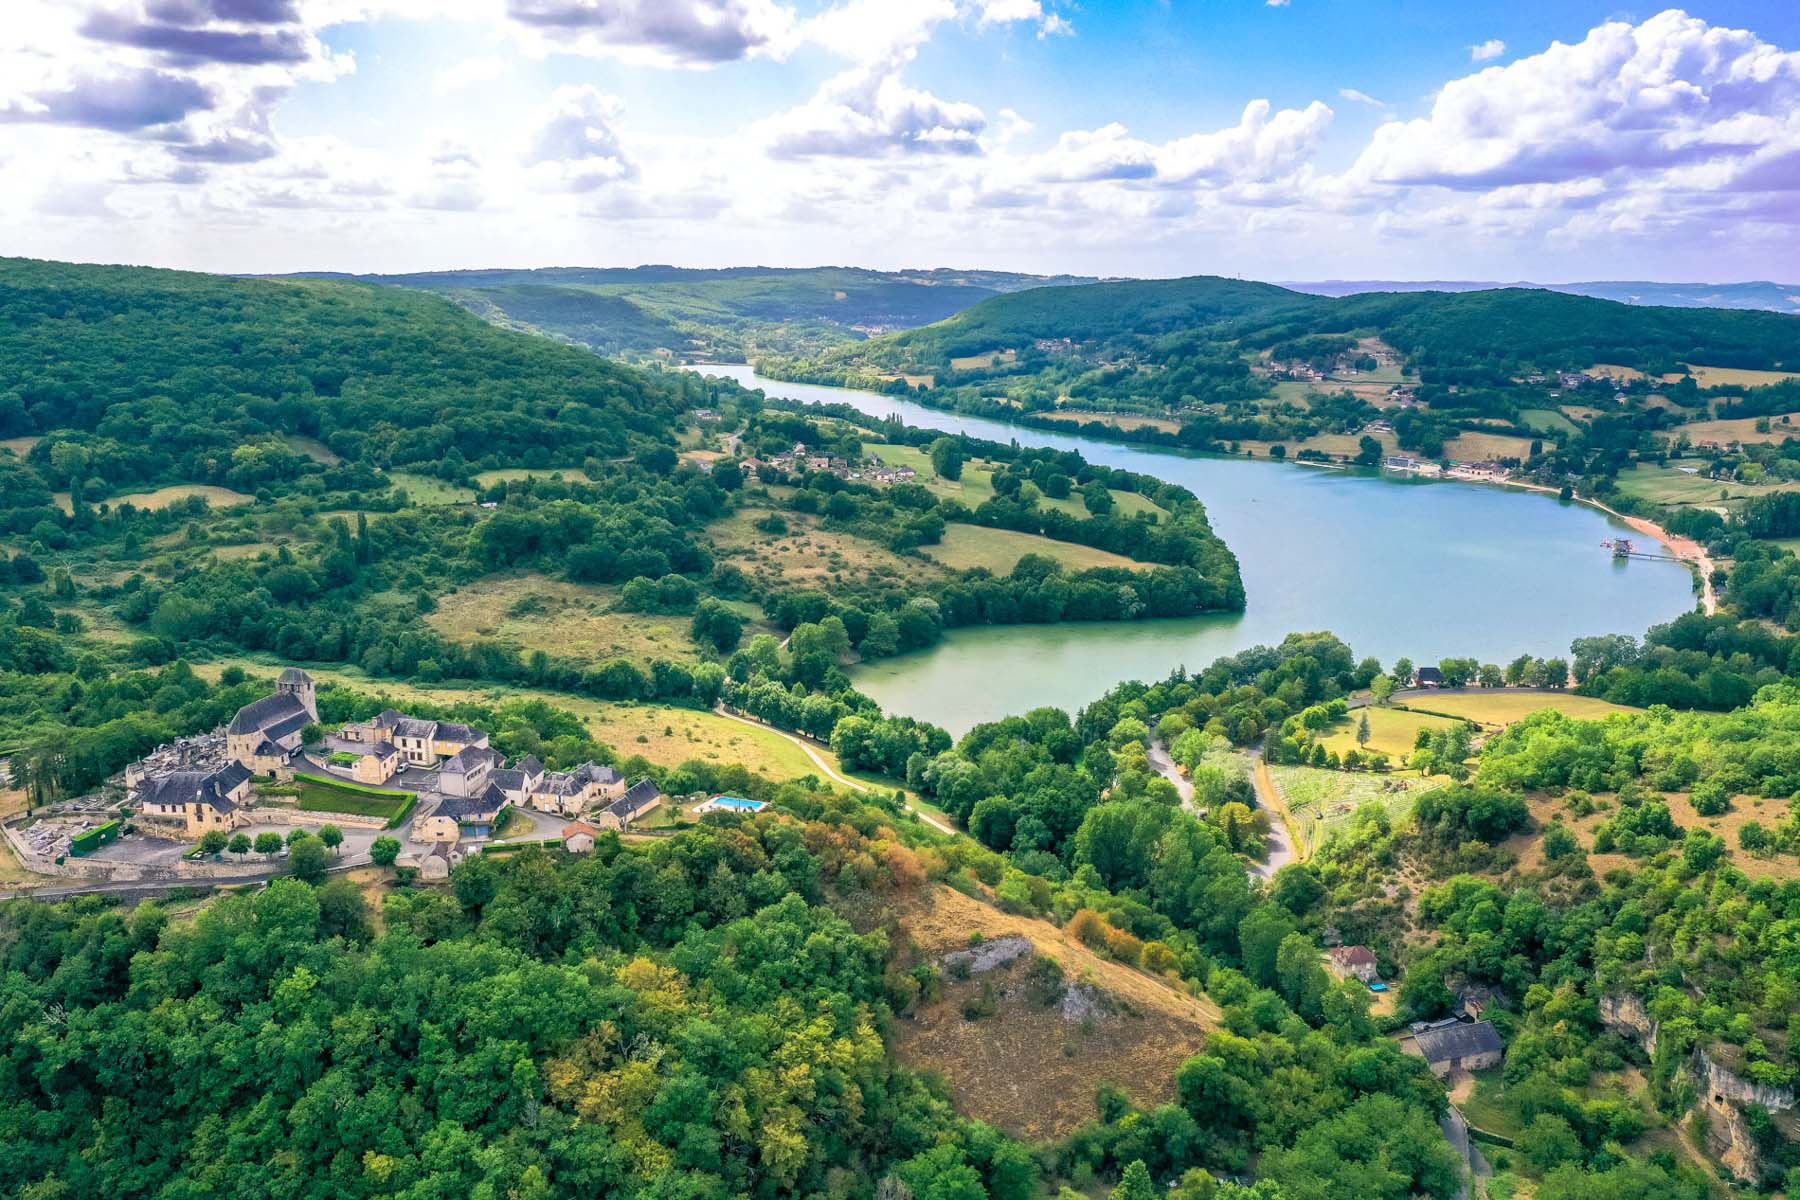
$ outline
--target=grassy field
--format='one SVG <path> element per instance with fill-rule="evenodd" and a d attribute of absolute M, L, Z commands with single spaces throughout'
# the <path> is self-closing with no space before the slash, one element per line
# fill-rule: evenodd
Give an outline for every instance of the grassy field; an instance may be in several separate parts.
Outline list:
<path fill-rule="evenodd" d="M 474 477 L 483 487 L 490 487 L 499 482 L 508 482 L 533 478 L 549 479 L 556 476 L 573 483 L 592 483 L 590 477 L 581 468 L 550 468 L 540 469 L 513 468 L 490 470 L 477 473 Z"/>
<path fill-rule="evenodd" d="M 1335 831 L 1348 825 L 1357 810 L 1367 803 L 1377 803 L 1395 817 L 1409 811 L 1416 793 L 1439 786 L 1439 781 L 1422 778 L 1414 774 L 1376 774 L 1284 765 L 1268 768 L 1293 817 L 1293 827 L 1303 843 L 1304 857 L 1310 857 Z"/>
<path fill-rule="evenodd" d="M 1370 752 L 1385 752 L 1398 767 L 1411 755 L 1418 730 L 1425 729 L 1434 731 L 1455 725 L 1451 719 L 1393 708 L 1372 706 L 1353 711 L 1319 740 L 1329 751 L 1336 751 L 1340 756 L 1353 749 L 1361 749 L 1365 755 Z M 1361 717 L 1366 712 L 1370 726 L 1370 738 L 1366 746 L 1359 746 L 1356 735 Z"/>
<path fill-rule="evenodd" d="M 920 548 L 935 561 L 958 570 L 985 568 L 997 575 L 1008 575 L 1023 556 L 1032 553 L 1053 557 L 1073 571 L 1098 567 L 1147 568 L 1148 564 L 1102 550 L 1025 533 L 958 523 L 948 526 L 940 544 Z"/>
<path fill-rule="evenodd" d="M 1588 368 L 1586 373 L 1611 379 L 1632 382 L 1646 378 L 1643 372 L 1635 368 L 1617 364 L 1594 364 Z"/>
<path fill-rule="evenodd" d="M 1125 431 L 1147 428 L 1154 428 L 1171 433 L 1179 432 L 1180 423 L 1174 419 L 1140 414 L 1086 411 L 1080 410 L 1063 409 L 1040 414 L 1052 420 L 1074 424 L 1097 422 Z"/>
<path fill-rule="evenodd" d="M 230 489 L 211 485 L 179 484 L 139 493 L 130 493 L 107 497 L 103 502 L 114 508 L 125 503 L 130 503 L 140 510 L 159 511 L 194 496 L 203 497 L 211 508 L 224 508 L 255 502 L 253 496 Z M 56 503 L 67 513 L 72 510 L 69 493 L 59 491 L 55 496 Z"/>
<path fill-rule="evenodd" d="M 473 490 L 432 477 L 411 472 L 393 471 L 388 473 L 388 478 L 395 487 L 405 489 L 412 504 L 424 506 L 473 502 L 475 495 Z"/>
<path fill-rule="evenodd" d="M 296 805 L 301 811 L 358 815 L 390 820 L 400 812 L 410 798 L 409 794 L 386 797 L 320 784 L 305 780 L 296 780 L 293 785 L 297 792 Z"/>
<path fill-rule="evenodd" d="M 1693 444 L 1704 440 L 1721 442 L 1733 440 L 1748 444 L 1778 442 L 1790 437 L 1800 437 L 1800 413 L 1789 413 L 1768 418 L 1769 432 L 1759 433 L 1755 427 L 1762 418 L 1738 418 L 1689 422 L 1667 431 L 1671 438 L 1685 434 Z"/>
<path fill-rule="evenodd" d="M 1740 848 L 1737 835 L 1745 824 L 1754 820 L 1771 829 L 1786 817 L 1790 805 L 1786 798 L 1767 798 L 1750 795 L 1735 796 L 1726 813 L 1716 816 L 1698 815 L 1685 793 L 1660 793 L 1678 830 L 1703 829 L 1724 839 L 1729 862 L 1749 877 L 1787 882 L 1800 879 L 1800 859 L 1791 854 L 1763 858 L 1754 856 Z M 1582 817 L 1567 813 L 1562 800 L 1537 794 L 1527 798 L 1535 829 L 1509 838 L 1504 846 L 1518 855 L 1519 870 L 1534 870 L 1544 865 L 1541 830 L 1553 820 L 1560 817 L 1588 852 L 1588 862 L 1598 877 L 1614 869 L 1634 870 L 1640 862 L 1620 853 L 1596 853 L 1592 851 L 1594 828 L 1615 815 L 1616 804 L 1610 795 L 1595 794 L 1596 811 Z"/>
<path fill-rule="evenodd" d="M 1577 427 L 1562 412 L 1552 409 L 1527 409 L 1519 411 L 1519 419 L 1521 423 L 1535 430 L 1555 434 L 1568 434 L 1576 432 Z"/>
<path fill-rule="evenodd" d="M 1523 460 L 1529 456 L 1531 439 L 1502 434 L 1479 432 L 1464 432 L 1445 443 L 1444 453 L 1449 458 L 1465 461 L 1492 460 L 1507 457 Z"/>
<path fill-rule="evenodd" d="M 452 640 L 467 643 L 480 639 L 501 641 L 524 649 L 576 656 L 595 661 L 624 657 L 641 662 L 658 657 L 692 661 L 700 656 L 688 633 L 689 618 L 682 615 L 645 614 L 615 611 L 617 589 L 575 584 L 530 572 L 486 577 L 439 598 L 437 610 L 424 618 L 429 625 Z"/>
<path fill-rule="evenodd" d="M 1508 689 L 1494 689 L 1478 693 L 1454 695 L 1435 695 L 1405 700 L 1406 706 L 1468 719 L 1484 726 L 1495 727 L 1507 725 L 1539 711 L 1553 709 L 1576 719 L 1598 719 L 1614 713 L 1638 711 L 1599 699 L 1569 694 L 1531 692 Z"/>
<path fill-rule="evenodd" d="M 341 462 L 341 458 L 320 440 L 296 434 L 287 434 L 282 438 L 292 450 L 327 465 L 334 465 Z"/>
<path fill-rule="evenodd" d="M 950 359 L 951 368 L 959 371 L 991 369 L 996 366 L 1010 364 L 1016 360 L 1016 350 L 1008 349 L 1003 351 L 994 351 L 979 355 L 956 357 Z"/>
<path fill-rule="evenodd" d="M 1755 485 L 1706 478 L 1699 474 L 1688 474 L 1672 466 L 1640 464 L 1618 473 L 1616 480 L 1618 489 L 1626 495 L 1658 504 L 1712 506 L 1730 506 L 1731 502 L 1776 492 L 1800 490 L 1800 483 L 1789 482 Z"/>
<path fill-rule="evenodd" d="M 1800 373 L 1704 366 L 1689 364 L 1689 371 L 1701 387 L 1734 387 L 1751 388 L 1765 386 L 1791 379 L 1800 378 Z"/>
<path fill-rule="evenodd" d="M 42 437 L 36 435 L 29 435 L 0 440 L 0 451 L 9 451 L 22 460 Z"/>
<path fill-rule="evenodd" d="M 732 563 L 767 585 L 828 588 L 852 580 L 918 580 L 940 574 L 935 567 L 918 559 L 901 557 L 876 542 L 846 533 L 821 529 L 816 518 L 790 512 L 780 514 L 789 528 L 786 534 L 769 534 L 757 528 L 756 523 L 769 515 L 770 510 L 748 507 L 708 526 L 707 532 L 719 560 Z"/>

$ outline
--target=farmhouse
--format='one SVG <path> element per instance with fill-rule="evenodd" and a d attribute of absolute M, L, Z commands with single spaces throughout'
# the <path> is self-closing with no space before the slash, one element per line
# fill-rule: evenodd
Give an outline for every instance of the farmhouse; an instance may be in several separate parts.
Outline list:
<path fill-rule="evenodd" d="M 290 667 L 280 673 L 275 693 L 241 708 L 227 727 L 226 752 L 229 758 L 243 765 L 253 774 L 272 774 L 288 765 L 293 755 L 300 748 L 304 727 L 318 718 L 313 680 L 303 671 Z"/>
<path fill-rule="evenodd" d="M 146 819 L 180 823 L 186 837 L 197 837 L 215 829 L 229 832 L 249 822 L 243 808 L 250 795 L 251 771 L 240 762 L 232 762 L 218 768 L 204 771 L 179 771 L 156 778 L 141 780 L 132 798 Z"/>
<path fill-rule="evenodd" d="M 653 781 L 644 778 L 635 784 L 599 814 L 597 822 L 601 829 L 623 830 L 636 818 L 658 806 L 661 801 L 661 793 Z"/>
<path fill-rule="evenodd" d="M 502 760 L 497 752 L 485 746 L 467 745 L 443 762 L 439 769 L 438 790 L 449 796 L 468 797 L 480 795 L 488 786 L 492 772 Z"/>
<path fill-rule="evenodd" d="M 575 815 L 598 801 L 619 798 L 626 792 L 623 778 L 614 768 L 587 762 L 568 772 L 553 772 L 541 774 L 536 784 L 526 789 L 523 802 L 533 809 L 563 815 Z"/>
<path fill-rule="evenodd" d="M 1365 983 L 1376 982 L 1379 978 L 1378 962 L 1375 955 L 1366 946 L 1354 945 L 1335 947 L 1327 951 L 1327 969 L 1338 978 L 1355 978 Z"/>
<path fill-rule="evenodd" d="M 1443 686 L 1443 677 L 1440 669 L 1432 666 L 1421 666 L 1416 669 L 1414 677 L 1414 686 L 1435 688 Z"/>
<path fill-rule="evenodd" d="M 1503 1057 L 1504 1044 L 1493 1024 L 1487 1020 L 1470 1023 L 1459 1022 L 1435 1029 L 1428 1029 L 1415 1035 L 1416 1050 L 1426 1059 L 1429 1069 L 1440 1078 L 1455 1070 L 1475 1071 L 1498 1065 Z"/>

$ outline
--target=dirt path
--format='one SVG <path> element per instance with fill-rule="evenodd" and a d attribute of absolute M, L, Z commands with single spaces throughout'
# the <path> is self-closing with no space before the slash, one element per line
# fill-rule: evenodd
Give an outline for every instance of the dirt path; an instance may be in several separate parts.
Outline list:
<path fill-rule="evenodd" d="M 1170 756 L 1159 735 L 1153 732 L 1148 742 L 1146 754 L 1149 763 L 1157 773 L 1169 781 L 1175 787 L 1184 808 L 1194 812 L 1194 790 L 1192 782 L 1181 772 Z"/>
<path fill-rule="evenodd" d="M 1272 814 L 1267 859 L 1262 863 L 1251 863 L 1249 869 L 1253 874 L 1266 881 L 1284 866 L 1300 860 L 1296 850 L 1288 808 L 1266 764 L 1258 751 L 1254 757 L 1252 776 L 1260 804 Z"/>
<path fill-rule="evenodd" d="M 847 778 L 829 765 L 807 740 L 763 722 L 728 711 L 722 704 L 713 709 L 716 714 L 731 720 L 775 733 L 800 748 L 828 780 L 860 793 L 867 793 L 872 790 L 869 786 Z M 939 831 L 955 837 L 959 832 L 954 828 L 909 804 L 904 806 L 905 810 Z"/>

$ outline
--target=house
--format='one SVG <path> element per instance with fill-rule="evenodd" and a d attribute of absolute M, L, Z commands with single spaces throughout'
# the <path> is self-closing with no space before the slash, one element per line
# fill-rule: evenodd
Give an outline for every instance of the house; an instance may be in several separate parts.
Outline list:
<path fill-rule="evenodd" d="M 1443 686 L 1443 677 L 1440 669 L 1432 666 L 1421 666 L 1416 669 L 1414 677 L 1414 686 L 1435 688 Z"/>
<path fill-rule="evenodd" d="M 767 806 L 766 802 L 746 799 L 732 796 L 721 795 L 713 797 L 694 808 L 695 816 L 713 812 L 724 812 L 753 814 L 763 811 Z"/>
<path fill-rule="evenodd" d="M 584 822 L 577 821 L 565 825 L 561 832 L 564 849 L 570 853 L 584 853 L 592 851 L 599 831 L 595 827 Z"/>
<path fill-rule="evenodd" d="M 1470 984 L 1460 989 L 1457 994 L 1457 1009 L 1472 1021 L 1479 1021 L 1484 1013 L 1492 1009 L 1498 1002 L 1500 997 L 1496 989 L 1485 985 Z"/>
<path fill-rule="evenodd" d="M 437 761 L 431 745 L 438 724 L 434 721 L 402 717 L 394 723 L 391 734 L 393 744 L 410 765 L 431 765 Z"/>
<path fill-rule="evenodd" d="M 563 815 L 575 815 L 603 800 L 613 800 L 625 794 L 624 779 L 614 768 L 587 762 L 568 772 L 543 773 L 536 785 L 527 790 L 525 803 L 538 810 Z"/>
<path fill-rule="evenodd" d="M 401 864 L 414 866 L 418 872 L 418 879 L 422 882 L 447 882 L 452 869 L 461 862 L 464 856 L 450 843 L 440 841 L 432 845 L 422 854 L 417 856 L 409 863 Z"/>
<path fill-rule="evenodd" d="M 431 741 L 432 752 L 441 758 L 454 756 L 466 748 L 486 748 L 490 741 L 485 732 L 468 725 L 454 722 L 437 722 Z"/>
<path fill-rule="evenodd" d="M 489 785 L 491 773 L 500 761 L 500 754 L 484 746 L 466 745 L 440 764 L 437 789 L 446 795 L 465 798 L 480 795 Z"/>
<path fill-rule="evenodd" d="M 1375 954 L 1363 945 L 1334 947 L 1326 952 L 1328 970 L 1339 978 L 1355 978 L 1365 983 L 1377 982 L 1379 978 L 1378 962 Z"/>
<path fill-rule="evenodd" d="M 490 782 L 481 793 L 473 797 L 447 797 L 441 801 L 435 814 L 448 817 L 455 821 L 465 836 L 490 837 L 499 825 L 509 803 L 504 793 Z"/>
<path fill-rule="evenodd" d="M 344 741 L 371 744 L 392 744 L 395 727 L 406 718 L 396 710 L 388 709 L 367 721 L 347 724 L 342 727 L 340 736 Z"/>
<path fill-rule="evenodd" d="M 245 809 L 251 793 L 251 771 L 243 763 L 235 761 L 213 770 L 178 771 L 152 779 L 140 780 L 133 799 L 146 819 L 181 823 L 185 836 L 198 837 L 213 830 L 229 832 L 249 823 Z"/>
<path fill-rule="evenodd" d="M 658 806 L 661 801 L 661 793 L 653 781 L 644 779 L 631 786 L 627 791 L 598 815 L 599 828 L 611 830 L 623 830 L 636 818 Z"/>
<path fill-rule="evenodd" d="M 395 773 L 400 760 L 399 751 L 390 744 L 374 744 L 358 755 L 350 767 L 352 778 L 357 782 L 372 786 L 379 786 L 386 783 Z"/>
<path fill-rule="evenodd" d="M 1435 1029 L 1429 1029 L 1414 1036 L 1417 1050 L 1425 1058 L 1432 1073 L 1441 1078 L 1456 1070 L 1475 1071 L 1499 1065 L 1504 1053 L 1504 1044 L 1496 1028 L 1488 1020 L 1470 1023 L 1457 1023 Z"/>
<path fill-rule="evenodd" d="M 532 791 L 540 785 L 544 774 L 544 765 L 534 756 L 525 756 L 509 768 L 493 768 L 488 778 L 506 794 L 510 803 L 527 805 Z"/>
<path fill-rule="evenodd" d="M 446 842 L 453 845 L 461 839 L 461 828 L 454 819 L 445 815 L 435 814 L 419 820 L 414 824 L 411 835 L 413 840 L 426 843 Z"/>
<path fill-rule="evenodd" d="M 239 709 L 226 729 L 226 754 L 254 774 L 271 774 L 287 765 L 300 746 L 305 725 L 318 720 L 314 683 L 304 671 L 289 667 L 278 676 L 276 692 Z"/>

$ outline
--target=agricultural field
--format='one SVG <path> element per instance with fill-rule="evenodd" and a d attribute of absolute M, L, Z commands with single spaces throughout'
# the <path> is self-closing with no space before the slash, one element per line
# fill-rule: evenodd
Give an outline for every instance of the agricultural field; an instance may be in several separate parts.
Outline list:
<path fill-rule="evenodd" d="M 1788 372 L 1704 366 L 1689 364 L 1689 372 L 1701 387 L 1731 387 L 1752 388 L 1766 386 L 1792 379 L 1800 378 L 1800 373 Z"/>
<path fill-rule="evenodd" d="M 431 627 L 454 641 L 492 640 L 546 653 L 574 655 L 594 662 L 622 657 L 642 662 L 655 658 L 695 661 L 700 655 L 687 631 L 691 620 L 685 615 L 646 614 L 617 611 L 618 589 L 571 583 L 531 572 L 490 576 L 439 598 L 436 610 L 424 618 Z"/>
<path fill-rule="evenodd" d="M 1016 361 L 1016 351 L 1010 348 L 1003 351 L 994 351 L 979 355 L 950 358 L 951 369 L 959 371 L 992 369 L 997 366 L 1009 365 Z"/>
<path fill-rule="evenodd" d="M 476 498 L 472 489 L 414 472 L 390 471 L 387 477 L 395 488 L 405 489 L 412 504 L 424 506 L 470 503 Z"/>
<path fill-rule="evenodd" d="M 1690 422 L 1666 431 L 1671 439 L 1684 435 L 1694 444 L 1703 441 L 1753 443 L 1779 442 L 1789 437 L 1800 437 L 1800 413 L 1791 413 L 1765 418 L 1739 418 Z M 1768 432 L 1758 432 L 1756 426 L 1763 421 L 1767 422 Z"/>
<path fill-rule="evenodd" d="M 1493 460 L 1507 457 L 1523 460 L 1530 456 L 1531 439 L 1508 435 L 1466 430 L 1445 443 L 1444 454 L 1450 458 L 1463 461 Z"/>
<path fill-rule="evenodd" d="M 560 478 L 571 483 L 592 483 L 591 478 L 580 468 L 509 468 L 478 472 L 473 478 L 484 487 L 490 487 L 498 483 L 537 478 L 542 479 Z"/>
<path fill-rule="evenodd" d="M 1733 481 L 1710 479 L 1701 474 L 1689 474 L 1675 467 L 1663 465 L 1639 464 L 1618 473 L 1616 480 L 1617 488 L 1628 496 L 1660 504 L 1727 508 L 1733 502 L 1775 492 L 1800 490 L 1800 483 L 1791 482 L 1751 485 Z"/>
<path fill-rule="evenodd" d="M 1614 713 L 1629 713 L 1637 710 L 1595 698 L 1565 693 L 1527 691 L 1516 689 L 1491 689 L 1474 693 L 1413 696 L 1402 702 L 1406 706 L 1470 720 L 1485 727 L 1503 727 L 1539 711 L 1553 709 L 1575 719 L 1599 719 Z"/>
<path fill-rule="evenodd" d="M 1519 412 L 1520 423 L 1540 432 L 1555 434 L 1571 434 L 1577 432 L 1577 427 L 1563 412 L 1553 409 L 1524 409 Z"/>
<path fill-rule="evenodd" d="M 1148 564 L 1102 550 L 1027 533 L 956 523 L 948 526 L 941 542 L 936 545 L 921 547 L 922 552 L 935 561 L 957 570 L 984 568 L 999 576 L 1008 575 L 1026 553 L 1053 557 L 1070 570 L 1110 567 L 1131 569 L 1148 568 Z"/>
<path fill-rule="evenodd" d="M 1309 857 L 1335 832 L 1347 826 L 1364 804 L 1377 803 L 1393 818 L 1408 812 L 1416 794 L 1438 786 L 1442 782 L 1408 773 L 1375 774 L 1286 765 L 1273 765 L 1268 768 L 1292 816 L 1291 826 L 1302 843 L 1303 857 Z"/>
<path fill-rule="evenodd" d="M 1390 707 L 1370 706 L 1355 710 L 1318 740 L 1329 751 L 1335 751 L 1341 756 L 1351 750 L 1361 750 L 1365 755 L 1371 752 L 1386 753 L 1396 766 L 1403 764 L 1413 751 L 1416 736 L 1421 729 L 1435 731 L 1456 725 L 1452 719 Z M 1355 737 L 1363 714 L 1369 718 L 1370 738 L 1366 745 L 1359 745 Z"/>

